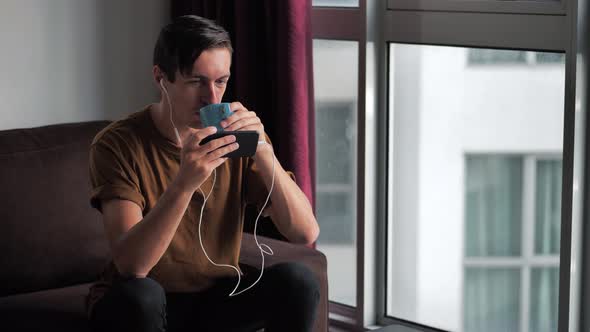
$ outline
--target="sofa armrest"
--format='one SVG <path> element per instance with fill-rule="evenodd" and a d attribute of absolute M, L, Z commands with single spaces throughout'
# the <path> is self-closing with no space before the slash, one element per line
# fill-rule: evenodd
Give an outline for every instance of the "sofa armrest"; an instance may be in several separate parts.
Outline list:
<path fill-rule="evenodd" d="M 289 262 L 298 262 L 306 265 L 315 275 L 320 285 L 320 301 L 318 307 L 318 311 L 314 328 L 315 332 L 328 332 L 328 290 L 327 267 L 327 261 L 325 255 L 319 251 L 307 247 L 265 237 L 258 236 L 259 242 L 267 244 L 272 248 L 274 255 L 269 255 L 265 256 L 265 266 L 271 266 L 278 263 Z M 256 267 L 260 266 L 260 251 L 256 245 L 253 234 L 244 233 L 242 242 L 240 258 L 240 263 Z"/>

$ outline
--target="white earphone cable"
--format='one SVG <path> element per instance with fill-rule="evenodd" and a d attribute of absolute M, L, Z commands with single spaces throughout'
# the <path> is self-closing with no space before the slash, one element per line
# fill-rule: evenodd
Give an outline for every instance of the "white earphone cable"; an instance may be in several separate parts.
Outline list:
<path fill-rule="evenodd" d="M 166 97 L 169 108 L 170 121 L 173 127 L 175 134 L 176 137 L 180 146 L 182 147 L 182 141 L 178 131 L 174 123 L 172 113 L 172 107 L 168 92 L 163 83 L 163 79 L 160 79 L 159 83 L 163 90 Z"/>
<path fill-rule="evenodd" d="M 219 267 L 226 267 L 231 268 L 236 271 L 238 278 L 236 285 L 229 295 L 230 297 L 238 295 L 252 288 L 262 278 L 264 270 L 265 260 L 264 254 L 270 255 L 274 255 L 273 251 L 267 244 L 259 243 L 257 236 L 257 229 L 259 218 L 269 202 L 274 187 L 275 177 L 275 158 L 274 151 L 271 145 L 271 151 L 273 152 L 272 171 L 272 177 L 270 189 L 266 199 L 256 218 L 254 228 L 254 237 L 256 244 L 260 251 L 262 261 L 260 275 L 254 283 L 248 287 L 236 293 L 241 281 L 241 274 L 239 269 L 235 266 L 227 264 L 219 264 L 214 262 L 207 253 L 203 244 L 201 233 L 202 218 L 205 206 L 212 192 L 216 182 L 216 170 L 214 170 L 214 176 L 212 185 L 210 190 L 206 197 L 201 187 L 198 188 L 203 198 L 199 219 L 198 230 L 199 242 L 204 254 L 210 263 Z M 161 79 L 160 84 L 166 97 L 168 103 L 170 115 L 170 120 L 179 144 L 182 148 L 182 141 L 178 131 L 174 123 L 172 115 L 172 107 L 169 95 Z M 268 144 L 264 141 L 259 141 L 258 144 Z"/>

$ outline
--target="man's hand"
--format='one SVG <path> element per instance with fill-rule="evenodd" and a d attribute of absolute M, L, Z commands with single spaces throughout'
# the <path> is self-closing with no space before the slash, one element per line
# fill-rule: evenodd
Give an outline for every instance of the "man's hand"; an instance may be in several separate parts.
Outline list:
<path fill-rule="evenodd" d="M 176 184 L 184 191 L 191 192 L 197 191 L 204 181 L 210 176 L 214 169 L 224 163 L 227 159 L 224 155 L 238 149 L 238 144 L 234 135 L 230 135 L 213 140 L 203 145 L 199 145 L 202 139 L 216 132 L 216 128 L 214 126 L 201 129 L 189 128 L 190 132 L 188 139 L 183 142 L 181 153 L 180 170 L 175 180 Z"/>
<path fill-rule="evenodd" d="M 266 186 L 270 188 L 273 175 L 273 163 L 275 168 L 275 185 L 271 194 L 272 206 L 270 212 L 273 221 L 281 233 L 292 242 L 297 243 L 311 244 L 317 239 L 319 232 L 319 227 L 310 204 L 306 196 L 285 171 L 273 155 L 269 144 L 263 144 L 257 146 L 257 151 L 254 157 Z M 256 130 L 259 134 L 259 140 L 265 140 L 264 127 L 259 117 L 253 112 L 247 110 L 239 101 L 229 104 L 233 114 L 221 122 L 221 126 L 227 131 Z"/>
<path fill-rule="evenodd" d="M 234 131 L 253 130 L 259 132 L 259 141 L 265 140 L 264 126 L 261 121 L 254 111 L 250 111 L 239 102 L 234 102 L 230 104 L 230 108 L 233 114 L 225 119 L 220 123 L 224 130 L 229 131 Z M 269 149 L 268 145 L 264 144 L 258 146 L 256 154 L 257 156 L 259 151 Z"/>

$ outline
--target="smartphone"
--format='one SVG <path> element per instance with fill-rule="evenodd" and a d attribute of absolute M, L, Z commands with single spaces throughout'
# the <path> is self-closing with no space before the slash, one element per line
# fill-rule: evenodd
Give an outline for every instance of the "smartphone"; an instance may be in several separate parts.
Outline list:
<path fill-rule="evenodd" d="M 227 154 L 222 157 L 232 158 L 239 157 L 249 157 L 253 156 L 256 152 L 257 147 L 258 143 L 259 135 L 257 131 L 222 131 L 211 135 L 204 138 L 199 144 L 202 145 L 207 143 L 212 140 L 216 139 L 230 135 L 235 135 L 236 141 L 239 145 L 238 149 Z"/>

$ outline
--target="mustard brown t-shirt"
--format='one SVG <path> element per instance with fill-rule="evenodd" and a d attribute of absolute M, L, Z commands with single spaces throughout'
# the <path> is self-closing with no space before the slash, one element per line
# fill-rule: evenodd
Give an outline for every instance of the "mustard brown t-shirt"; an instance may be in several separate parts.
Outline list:
<path fill-rule="evenodd" d="M 101 201 L 113 199 L 129 200 L 137 204 L 145 216 L 151 211 L 176 175 L 180 165 L 180 148 L 160 133 L 153 121 L 148 107 L 123 119 L 112 123 L 96 135 L 90 147 L 90 175 L 92 186 L 91 205 L 101 211 Z M 213 173 L 200 187 L 206 195 L 214 187 L 204 209 L 201 230 L 203 244 L 210 258 L 216 263 L 238 265 L 245 205 L 253 204 L 261 208 L 268 194 L 268 190 L 257 170 L 254 160 L 250 158 L 231 158 L 216 169 L 216 179 L 213 185 Z M 197 190 L 193 195 L 188 207 L 169 246 L 162 257 L 149 273 L 149 277 L 160 283 L 166 291 L 173 292 L 199 291 L 210 286 L 214 278 L 235 275 L 235 270 L 225 267 L 216 267 L 207 260 L 198 242 L 198 224 L 203 197 Z M 91 287 L 87 300 L 87 309 L 89 313 L 94 305 L 108 289 L 114 279 L 120 276 L 112 260 L 104 270 L 99 281 Z"/>

